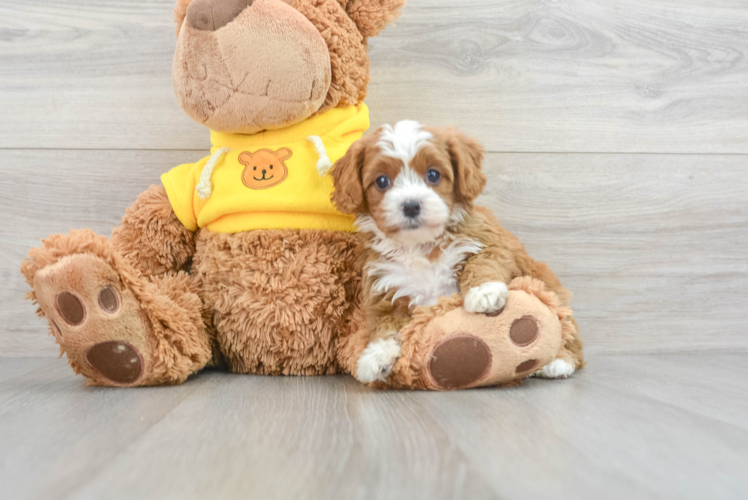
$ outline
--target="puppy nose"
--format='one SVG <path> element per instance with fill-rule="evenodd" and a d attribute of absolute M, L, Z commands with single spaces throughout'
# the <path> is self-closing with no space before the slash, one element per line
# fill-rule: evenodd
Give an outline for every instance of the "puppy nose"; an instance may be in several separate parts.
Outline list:
<path fill-rule="evenodd" d="M 186 18 L 190 26 L 196 29 L 204 31 L 215 31 L 226 25 L 238 16 L 243 10 L 252 5 L 255 0 L 193 0 L 188 6 L 186 14 Z"/>
<path fill-rule="evenodd" d="M 410 200 L 403 203 L 403 212 L 406 217 L 413 218 L 417 217 L 420 213 L 421 206 L 419 201 Z"/>

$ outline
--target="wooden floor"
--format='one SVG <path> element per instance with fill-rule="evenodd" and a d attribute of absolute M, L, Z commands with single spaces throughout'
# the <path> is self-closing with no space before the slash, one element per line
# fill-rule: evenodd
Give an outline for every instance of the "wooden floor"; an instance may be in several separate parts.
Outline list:
<path fill-rule="evenodd" d="M 692 353 L 660 355 L 609 355 L 596 357 L 584 371 L 565 381 L 529 380 L 520 388 L 443 393 L 376 392 L 362 386 L 349 377 L 263 377 L 204 372 L 178 387 L 117 390 L 85 387 L 82 378 L 74 376 L 64 361 L 42 358 L 0 358 L 0 482 L 3 499 L 203 498 L 282 499 L 545 499 L 748 499 L 748 364 L 743 354 Z"/>

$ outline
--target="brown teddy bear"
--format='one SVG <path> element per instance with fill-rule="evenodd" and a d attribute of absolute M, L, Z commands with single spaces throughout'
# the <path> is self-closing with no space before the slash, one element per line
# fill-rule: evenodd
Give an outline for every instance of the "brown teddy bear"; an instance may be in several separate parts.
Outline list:
<path fill-rule="evenodd" d="M 238 373 L 311 375 L 353 372 L 367 339 L 364 314 L 360 309 L 362 257 L 352 215 L 340 213 L 329 199 L 334 186 L 328 170 L 369 127 L 368 110 L 363 103 L 369 79 L 367 41 L 396 17 L 406 0 L 178 0 L 175 10 L 178 40 L 172 72 L 177 100 L 190 117 L 211 129 L 212 152 L 198 163 L 176 166 L 137 198 L 109 239 L 85 229 L 48 237 L 21 265 L 32 291 L 27 296 L 39 304 L 38 314 L 48 320 L 51 332 L 75 371 L 95 385 L 136 386 L 180 383 L 205 366 L 219 366 Z M 392 386 L 440 389 L 458 387 L 439 378 L 463 373 L 459 387 L 493 384 L 517 377 L 515 373 L 491 371 L 465 378 L 476 360 L 459 356 L 446 365 L 429 357 L 443 337 L 459 326 L 455 299 L 447 299 L 436 307 L 418 312 L 403 333 L 403 357 L 392 377 Z M 559 347 L 565 310 L 541 284 L 513 289 L 518 304 L 539 312 L 543 348 L 537 359 L 551 360 Z M 505 345 L 494 336 L 510 335 L 512 312 L 479 325 L 495 360 L 506 358 Z M 442 316 L 452 319 L 443 324 L 432 320 Z"/>

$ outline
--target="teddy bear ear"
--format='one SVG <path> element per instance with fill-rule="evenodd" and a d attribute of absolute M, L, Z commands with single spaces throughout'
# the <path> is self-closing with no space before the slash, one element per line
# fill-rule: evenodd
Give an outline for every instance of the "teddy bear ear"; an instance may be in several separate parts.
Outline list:
<path fill-rule="evenodd" d="M 370 37 L 375 36 L 390 23 L 400 15 L 400 11 L 405 4 L 407 0 L 348 0 L 345 5 L 346 11 L 351 19 L 355 22 L 359 30 L 364 37 Z"/>
<path fill-rule="evenodd" d="M 187 9 L 192 0 L 177 0 L 173 11 L 174 19 L 176 23 L 176 33 L 178 37 L 182 25 L 186 16 Z"/>

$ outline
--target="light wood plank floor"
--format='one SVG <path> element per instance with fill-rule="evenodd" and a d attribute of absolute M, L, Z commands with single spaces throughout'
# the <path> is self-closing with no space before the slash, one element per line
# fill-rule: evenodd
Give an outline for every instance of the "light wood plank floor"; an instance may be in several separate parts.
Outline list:
<path fill-rule="evenodd" d="M 178 387 L 117 390 L 87 387 L 62 361 L 45 358 L 0 358 L 0 481 L 3 499 L 197 498 L 302 499 L 440 499 L 445 498 L 742 499 L 748 498 L 748 399 L 746 355 L 723 353 L 683 353 L 662 355 L 608 355 L 595 357 L 584 371 L 565 381 L 528 380 L 522 388 L 477 390 L 452 393 L 377 392 L 362 386 L 349 377 L 263 377 L 204 372 Z"/>

